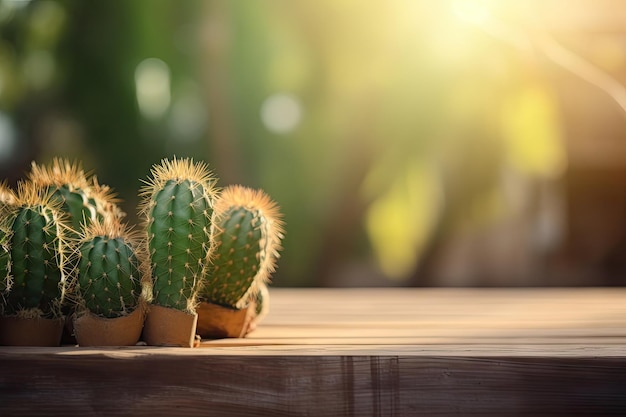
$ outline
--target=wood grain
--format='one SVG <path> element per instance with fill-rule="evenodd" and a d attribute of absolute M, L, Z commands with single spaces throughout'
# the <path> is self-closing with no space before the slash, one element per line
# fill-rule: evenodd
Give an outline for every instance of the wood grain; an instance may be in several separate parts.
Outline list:
<path fill-rule="evenodd" d="M 149 416 L 162 415 L 273 416 L 407 416 L 421 414 L 459 415 L 593 415 L 626 414 L 626 289 L 379 289 L 303 290 L 273 289 L 270 315 L 248 338 L 205 341 L 197 349 L 148 347 L 102 348 L 38 348 L 0 347 L 0 416 L 20 415 Z"/>

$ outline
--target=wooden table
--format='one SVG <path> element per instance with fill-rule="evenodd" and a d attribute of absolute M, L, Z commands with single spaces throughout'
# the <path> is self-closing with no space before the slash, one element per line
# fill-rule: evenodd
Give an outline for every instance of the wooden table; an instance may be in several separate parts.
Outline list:
<path fill-rule="evenodd" d="M 247 339 L 206 341 L 196 349 L 145 347 L 96 349 L 71 347 L 51 348 L 26 348 L 0 347 L 0 415 L 127 416 L 221 415 L 284 416 L 406 416 L 421 414 L 462 415 L 515 415 L 626 414 L 626 289 L 272 289 L 272 312 Z"/>

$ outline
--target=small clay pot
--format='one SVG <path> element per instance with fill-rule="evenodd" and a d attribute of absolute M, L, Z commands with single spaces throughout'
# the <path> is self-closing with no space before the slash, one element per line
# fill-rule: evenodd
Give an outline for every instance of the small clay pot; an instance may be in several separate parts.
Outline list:
<path fill-rule="evenodd" d="M 191 314 L 178 310 L 155 305 L 149 307 L 144 326 L 143 339 L 148 345 L 157 346 L 190 347 L 194 347 L 195 343 L 196 329 L 198 317 L 196 313 Z"/>
<path fill-rule="evenodd" d="M 11 346 L 42 346 L 49 347 L 60 346 L 61 337 L 64 324 L 64 318 L 53 319 L 39 318 L 0 317 L 0 345 Z"/>
<path fill-rule="evenodd" d="M 74 319 L 74 334 L 79 346 L 133 346 L 139 341 L 144 322 L 145 314 L 145 310 L 141 305 L 131 313 L 125 316 L 114 318 L 105 318 L 97 316 L 88 311 L 78 315 Z"/>
<path fill-rule="evenodd" d="M 256 313 L 256 304 L 252 301 L 247 307 L 240 309 L 234 309 L 211 303 L 205 302 L 201 302 L 197 309 L 198 317 L 197 332 L 203 338 L 211 339 L 224 338 L 240 338 L 244 337 L 256 327 L 255 321 Z"/>

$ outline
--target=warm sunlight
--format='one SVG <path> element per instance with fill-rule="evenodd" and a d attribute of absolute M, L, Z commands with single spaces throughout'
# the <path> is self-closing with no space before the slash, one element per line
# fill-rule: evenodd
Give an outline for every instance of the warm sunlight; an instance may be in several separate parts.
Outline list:
<path fill-rule="evenodd" d="M 57 156 L 80 159 L 119 193 L 131 224 L 136 218 L 138 182 L 153 163 L 174 154 L 206 161 L 224 184 L 248 184 L 268 191 L 284 210 L 287 227 L 276 283 L 284 286 L 411 285 L 572 285 L 614 283 L 624 265 L 626 137 L 626 8 L 621 0 L 390 0 L 382 3 L 351 0 L 232 2 L 219 0 L 100 2 L 93 6 L 55 0 L 0 1 L 0 169 L 9 184 L 15 185 L 32 160 L 45 161 Z"/>

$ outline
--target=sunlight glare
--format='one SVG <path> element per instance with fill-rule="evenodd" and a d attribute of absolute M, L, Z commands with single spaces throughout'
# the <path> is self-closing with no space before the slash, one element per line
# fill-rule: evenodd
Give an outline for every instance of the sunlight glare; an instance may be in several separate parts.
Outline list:
<path fill-rule="evenodd" d="M 490 11 L 485 1 L 475 0 L 454 0 L 451 5 L 453 13 L 460 19 L 466 22 L 478 25 L 484 24 L 490 17 Z"/>

